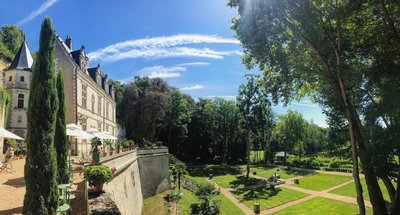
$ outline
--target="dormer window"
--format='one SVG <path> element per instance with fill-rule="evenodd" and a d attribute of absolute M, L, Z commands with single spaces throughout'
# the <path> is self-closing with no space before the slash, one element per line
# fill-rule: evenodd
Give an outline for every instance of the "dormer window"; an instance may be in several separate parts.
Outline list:
<path fill-rule="evenodd" d="M 25 82 L 24 76 L 21 76 L 20 78 L 20 82 Z"/>

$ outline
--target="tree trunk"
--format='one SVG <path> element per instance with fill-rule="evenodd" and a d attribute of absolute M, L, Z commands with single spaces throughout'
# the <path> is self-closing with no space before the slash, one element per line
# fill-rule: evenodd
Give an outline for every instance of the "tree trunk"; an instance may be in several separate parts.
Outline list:
<path fill-rule="evenodd" d="M 397 190 L 395 194 L 395 199 L 392 203 L 391 215 L 392 214 L 400 214 L 400 167 L 399 167 L 397 179 Z M 398 155 L 400 159 L 400 149 L 398 149 Z"/>
<path fill-rule="evenodd" d="M 392 183 L 390 178 L 386 175 L 380 178 L 382 179 L 382 180 L 387 189 L 388 192 L 392 203 L 394 203 L 395 200 L 396 190 L 393 184 Z"/>
<path fill-rule="evenodd" d="M 342 80 L 339 73 L 336 80 L 337 84 L 336 86 L 339 91 L 340 95 L 341 101 L 344 105 L 346 112 L 346 117 L 348 121 L 351 126 L 349 131 L 350 135 L 354 135 L 354 142 L 358 144 L 359 151 L 359 155 L 363 169 L 370 198 L 371 203 L 373 207 L 374 214 L 388 214 L 384 199 L 382 193 L 378 184 L 373 164 L 372 163 L 370 152 L 368 150 L 368 140 L 363 130 L 360 118 L 355 108 L 348 97 Z"/>
<path fill-rule="evenodd" d="M 246 154 L 247 158 L 246 173 L 246 178 L 248 178 L 250 173 L 250 143 L 249 138 L 251 137 L 248 137 L 246 141 L 247 142 L 246 145 Z"/>
<path fill-rule="evenodd" d="M 357 196 L 357 203 L 359 207 L 359 213 L 360 215 L 364 215 L 366 214 L 365 205 L 364 201 L 363 194 L 362 186 L 360 181 L 358 164 L 357 147 L 352 127 L 350 123 L 349 124 L 349 130 L 351 139 L 352 153 L 353 172 L 353 176 L 355 184 Z"/>

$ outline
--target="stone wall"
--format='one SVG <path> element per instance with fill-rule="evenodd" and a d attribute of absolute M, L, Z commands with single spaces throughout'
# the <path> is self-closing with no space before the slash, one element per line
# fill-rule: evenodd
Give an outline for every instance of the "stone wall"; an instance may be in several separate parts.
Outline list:
<path fill-rule="evenodd" d="M 154 195 L 167 189 L 169 184 L 168 179 L 168 168 L 169 164 L 168 155 L 168 148 L 159 148 L 155 149 L 140 149 L 128 152 L 118 154 L 100 161 L 100 163 L 107 165 L 109 168 L 116 167 L 117 171 L 114 176 L 113 180 L 109 183 L 104 185 L 104 190 L 112 200 L 118 208 L 121 214 L 132 215 L 140 215 L 142 210 L 143 199 Z M 94 205 L 89 205 L 90 210 L 94 208 Z"/>
<path fill-rule="evenodd" d="M 168 189 L 169 183 L 168 179 L 169 174 L 168 170 L 169 166 L 168 148 L 159 148 L 157 149 L 142 149 L 138 151 L 139 162 L 140 178 L 142 189 L 143 198 L 147 198 L 153 196 L 158 193 L 162 192 Z"/>

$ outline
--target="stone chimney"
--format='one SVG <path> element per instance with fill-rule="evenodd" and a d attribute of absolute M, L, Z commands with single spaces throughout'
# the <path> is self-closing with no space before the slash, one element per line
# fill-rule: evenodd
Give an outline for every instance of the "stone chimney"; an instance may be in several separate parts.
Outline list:
<path fill-rule="evenodd" d="M 67 46 L 71 51 L 72 49 L 72 41 L 71 37 L 67 35 L 65 42 Z"/>

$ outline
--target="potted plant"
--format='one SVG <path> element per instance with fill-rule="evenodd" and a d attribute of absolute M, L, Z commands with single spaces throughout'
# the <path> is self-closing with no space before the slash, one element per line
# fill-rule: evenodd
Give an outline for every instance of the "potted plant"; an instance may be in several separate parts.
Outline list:
<path fill-rule="evenodd" d="M 109 150 L 109 155 L 112 155 L 114 150 L 113 146 L 111 145 L 113 144 L 111 140 L 107 140 L 106 139 L 105 144 Z"/>
<path fill-rule="evenodd" d="M 100 155 L 98 147 L 99 146 L 101 145 L 101 141 L 98 137 L 94 137 L 94 139 L 93 137 L 91 141 L 92 153 L 92 160 L 93 160 L 97 162 L 101 161 L 100 160 Z"/>
<path fill-rule="evenodd" d="M 113 175 L 116 171 L 115 167 L 111 168 L 111 169 L 104 165 L 96 165 L 96 161 L 92 161 L 91 165 L 85 167 L 84 174 L 84 178 L 89 182 L 89 186 L 93 186 L 94 193 L 95 192 L 101 192 L 103 188 L 104 183 L 108 183 L 109 182 L 113 179 Z"/>
<path fill-rule="evenodd" d="M 122 142 L 117 142 L 116 145 L 116 152 L 117 154 L 120 153 L 121 143 Z"/>
<path fill-rule="evenodd" d="M 134 141 L 132 140 L 126 140 L 127 148 L 128 146 L 129 150 L 132 150 L 134 146 Z"/>

